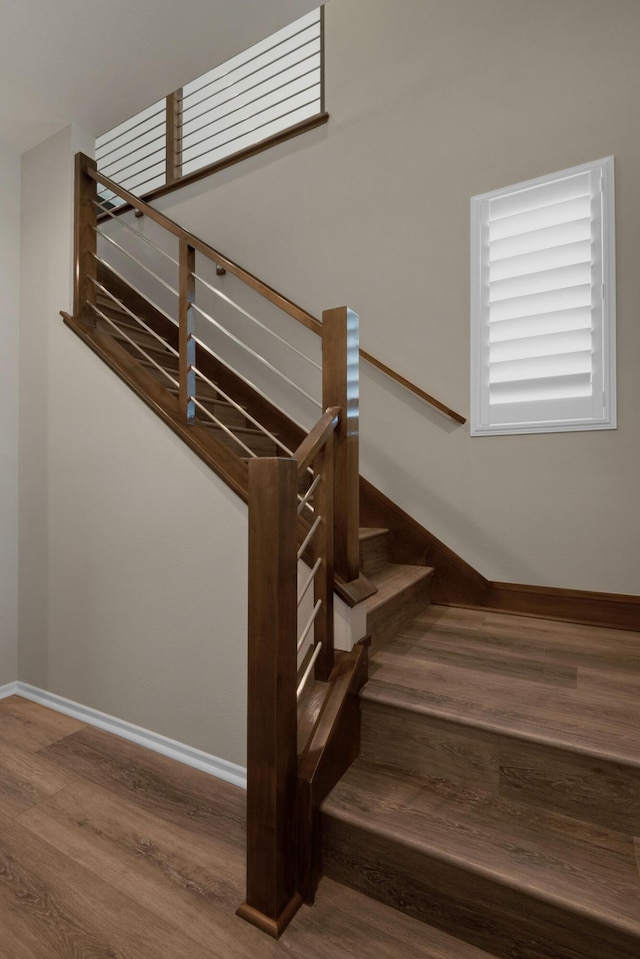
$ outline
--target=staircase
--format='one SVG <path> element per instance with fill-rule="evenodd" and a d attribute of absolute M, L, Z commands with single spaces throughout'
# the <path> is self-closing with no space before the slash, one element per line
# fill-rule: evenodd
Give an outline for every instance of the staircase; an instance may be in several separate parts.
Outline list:
<path fill-rule="evenodd" d="M 253 800 L 262 833 L 256 833 L 247 860 L 262 858 L 273 828 L 261 815 L 273 796 L 279 803 L 286 790 L 273 787 L 273 769 L 298 777 L 283 813 L 278 805 L 273 822 L 304 841 L 303 883 L 282 884 L 290 904 L 244 905 L 243 918 L 278 936 L 304 897 L 312 900 L 318 867 L 317 820 L 322 819 L 324 873 L 424 922 L 424 955 L 450 959 L 636 959 L 640 954 L 640 705 L 640 634 L 473 609 L 429 605 L 432 592 L 444 602 L 463 601 L 486 607 L 496 590 L 360 478 L 361 512 L 369 526 L 359 530 L 359 571 L 334 582 L 356 603 L 366 599 L 366 627 L 370 640 L 369 680 L 365 685 L 366 651 L 359 645 L 306 689 L 293 719 L 292 762 L 282 762 L 281 739 L 266 740 L 276 756 Z M 180 236 L 179 324 L 145 300 L 91 251 L 92 230 L 78 215 L 76 313 L 64 321 L 98 354 L 244 499 L 262 469 L 283 460 L 254 462 L 257 457 L 283 457 L 292 462 L 310 437 L 245 380 L 197 343 L 188 354 L 193 250 L 206 246 L 191 236 Z M 276 867 L 258 876 L 267 901 L 271 879 L 301 855 L 287 842 L 268 851 Z M 358 434 L 344 426 L 350 413 L 347 388 L 343 399 L 324 402 L 327 435 L 336 428 L 338 408 L 346 437 Z M 283 683 L 267 656 L 264 669 L 254 669 L 254 685 L 268 673 L 273 686 L 250 702 L 277 700 Z M 287 312 L 329 343 L 336 339 L 331 330 L 287 301 Z M 357 559 L 358 495 L 349 490 L 349 543 Z M 77 212 L 92 208 L 86 169 L 77 197 Z M 360 755 L 319 808 L 319 804 L 358 751 L 358 690 L 362 725 Z M 242 270 L 248 284 L 276 304 L 285 300 Z M 306 492 L 309 481 L 303 456 L 297 492 Z M 343 451 L 337 458 L 352 465 L 357 488 L 357 457 Z M 188 378 L 194 365 L 199 376 L 197 391 L 189 391 Z M 260 766 L 266 752 L 257 740 L 253 766 Z M 162 216 L 140 201 L 137 210 L 157 220 Z M 266 647 L 261 624 L 253 631 L 255 643 Z M 270 548 L 268 561 L 280 562 L 280 550 Z M 337 521 L 325 525 L 337 532 L 347 524 Z M 280 589 L 264 588 L 262 601 Z M 269 724 L 248 723 L 259 732 Z M 99 291 L 105 281 L 112 296 Z"/>
<path fill-rule="evenodd" d="M 322 805 L 324 874 L 425 922 L 425 945 L 434 927 L 453 937 L 443 959 L 465 957 L 470 946 L 499 959 L 626 959 L 640 956 L 640 634 L 471 610 L 429 606 L 401 622 L 390 640 L 391 626 L 382 626 L 382 644 L 372 649 L 368 682 L 361 691 L 362 753 Z M 365 569 L 374 577 L 385 575 L 384 530 L 362 536 Z"/>

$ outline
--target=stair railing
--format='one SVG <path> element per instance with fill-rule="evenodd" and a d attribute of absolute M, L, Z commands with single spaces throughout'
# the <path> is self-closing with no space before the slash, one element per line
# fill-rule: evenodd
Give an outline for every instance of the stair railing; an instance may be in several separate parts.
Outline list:
<path fill-rule="evenodd" d="M 353 744 L 344 747 L 346 727 L 336 736 L 327 735 L 323 716 L 343 714 L 340 697 L 351 696 L 350 669 L 362 681 L 363 648 L 347 663 L 343 657 L 334 670 L 333 599 L 335 581 L 351 585 L 353 602 L 366 595 L 366 583 L 359 587 L 359 341 L 358 316 L 346 307 L 324 311 L 323 323 L 100 172 L 92 160 L 80 154 L 76 159 L 76 197 L 74 318 L 86 337 L 100 338 L 99 323 L 118 328 L 108 311 L 115 309 L 132 320 L 135 329 L 151 333 L 174 362 L 174 370 L 159 365 L 134 334 L 123 334 L 131 349 L 142 355 L 175 396 L 181 422 L 193 428 L 207 415 L 238 444 L 237 452 L 247 460 L 245 490 L 249 507 L 249 638 L 247 848 L 247 896 L 238 914 L 277 937 L 303 901 L 312 899 L 317 866 L 317 847 L 313 827 L 324 789 L 354 757 Z M 239 348 L 246 348 L 234 331 L 224 328 L 199 300 L 204 289 L 270 335 L 267 325 L 208 281 L 197 269 L 195 256 L 202 257 L 219 273 L 229 273 L 244 286 L 322 339 L 321 381 L 320 418 L 294 451 L 261 424 L 201 369 L 202 358 L 210 358 L 224 367 L 225 361 L 197 330 L 198 317 Z M 98 214 L 110 214 L 109 204 L 98 200 L 97 185 L 120 198 L 178 244 L 176 257 L 144 235 L 139 238 L 169 259 L 174 284 L 149 269 L 143 261 L 98 228 Z M 277 445 L 279 457 L 258 457 L 207 408 L 199 391 L 204 383 L 230 403 Z M 98 245 L 108 243 L 154 277 L 173 300 L 173 310 L 154 304 L 154 322 L 136 312 L 144 295 L 101 256 Z M 319 707 L 306 744 L 298 742 L 298 700 L 311 681 L 327 686 L 318 692 Z M 112 287 L 121 281 L 133 295 L 134 310 L 100 279 L 108 268 Z M 261 388 L 233 367 L 233 376 L 269 402 Z M 307 603 L 313 586 L 312 614 L 299 616 L 299 602 Z M 249 349 L 253 360 L 279 373 L 258 351 Z M 322 769 L 322 788 L 311 784 L 310 769 Z M 311 742 L 314 753 L 305 752 L 305 769 L 298 770 L 298 755 Z M 321 737 L 315 737 L 319 723 L 323 723 Z M 120 217 L 124 230 L 133 228 Z"/>
<path fill-rule="evenodd" d="M 155 362 L 150 351 L 120 329 L 132 349 L 156 366 L 166 388 L 178 393 L 180 414 L 188 424 L 207 411 L 197 389 L 203 379 L 219 395 L 219 387 L 200 370 L 198 356 L 213 351 L 196 333 L 197 293 L 196 252 L 213 262 L 218 270 L 229 270 L 238 279 L 322 338 L 322 415 L 293 452 L 278 442 L 279 457 L 249 457 L 247 466 L 249 521 L 247 836 L 247 894 L 238 914 L 277 937 L 305 898 L 313 895 L 314 862 L 317 852 L 309 825 L 316 811 L 309 783 L 298 779 L 298 750 L 307 744 L 299 741 L 298 704 L 308 683 L 325 684 L 322 690 L 314 687 L 312 702 L 328 701 L 334 667 L 333 601 L 336 572 L 345 583 L 359 579 L 359 478 L 358 445 L 359 343 L 357 315 L 346 307 L 325 311 L 322 323 L 97 171 L 94 162 L 81 155 L 76 160 L 76 230 L 75 316 L 94 329 L 98 321 L 119 328 L 108 312 L 114 309 L 159 341 L 178 367 L 175 373 Z M 109 265 L 99 256 L 97 215 L 105 206 L 98 200 L 96 184 L 120 197 L 177 239 L 177 257 L 168 256 L 176 287 L 163 277 L 155 276 L 177 301 L 177 319 L 157 303 L 156 307 L 173 333 L 173 345 L 99 280 L 100 269 Z M 129 254 L 111 235 L 101 239 L 117 247 L 121 257 Z M 134 256 L 136 268 L 146 269 L 142 259 Z M 313 721 L 307 728 L 311 736 L 316 727 Z M 110 271 L 128 283 L 112 265 Z M 331 762 L 337 771 L 341 760 Z"/>
<path fill-rule="evenodd" d="M 111 306 L 125 313 L 142 329 L 156 337 L 176 359 L 176 373 L 163 369 L 135 339 L 124 334 L 131 348 L 157 369 L 167 389 L 177 394 L 181 413 L 186 422 L 193 422 L 197 411 L 201 420 L 208 420 L 237 444 L 236 453 L 252 460 L 256 454 L 203 403 L 198 391 L 205 384 L 273 442 L 281 455 L 292 457 L 295 452 L 202 371 L 199 358 L 207 355 L 220 363 L 225 360 L 196 330 L 196 320 L 207 321 L 218 336 L 245 350 L 255 365 L 259 364 L 321 410 L 338 406 L 342 412 L 336 428 L 336 488 L 341 491 L 335 506 L 335 570 L 345 584 L 358 579 L 358 316 L 347 308 L 325 311 L 322 324 L 306 311 L 97 170 L 95 161 L 79 153 L 76 158 L 76 187 L 74 315 L 93 327 L 99 321 L 114 328 L 115 323 L 98 303 L 98 297 L 107 298 Z M 98 279 L 100 268 L 107 266 L 120 280 L 127 280 L 98 253 L 98 240 L 118 249 L 118 255 L 133 260 L 137 272 L 148 271 L 175 300 L 175 309 L 170 311 L 155 303 L 156 310 L 171 324 L 176 333 L 175 345 L 160 336 Z M 169 260 L 177 281 L 172 285 L 98 228 L 98 215 L 111 212 L 98 198 L 98 187 L 118 197 L 177 241 L 178 251 L 175 257 L 144 236 L 140 238 Z M 265 331 L 295 353 L 295 360 L 306 360 L 322 379 L 321 402 L 222 324 L 197 302 L 207 290 Z M 196 271 L 196 254 L 214 266 L 216 273 L 229 273 L 257 295 L 322 338 L 322 365 L 308 357 L 219 290 Z M 268 399 L 262 386 L 236 370 L 237 374 L 253 391 Z M 118 217 L 123 229 L 133 229 Z"/>

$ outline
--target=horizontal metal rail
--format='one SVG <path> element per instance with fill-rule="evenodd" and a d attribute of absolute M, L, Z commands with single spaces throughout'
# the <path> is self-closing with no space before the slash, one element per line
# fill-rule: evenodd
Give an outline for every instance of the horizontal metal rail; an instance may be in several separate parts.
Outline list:
<path fill-rule="evenodd" d="M 308 681 L 316 661 L 322 648 L 322 642 L 318 642 L 314 648 L 314 651 L 303 675 L 298 685 L 296 692 L 297 699 L 299 699 Z"/>
<path fill-rule="evenodd" d="M 293 80 L 271 89 L 243 105 L 238 109 L 213 119 L 199 127 L 189 131 L 183 125 L 183 133 L 181 139 L 181 144 L 184 151 L 191 149 L 210 139 L 214 136 L 219 135 L 239 125 L 244 124 L 268 110 L 274 109 L 294 97 L 302 94 L 320 85 L 320 79 L 311 84 L 293 93 L 234 122 L 195 142 L 186 142 L 189 138 L 213 125 L 221 122 L 271 95 L 276 92 L 289 86 Z M 314 68 L 296 79 L 300 79 L 310 73 L 318 71 L 318 66 Z M 274 117 L 270 122 L 276 122 Z M 213 112 L 214 107 L 208 112 Z"/>
<path fill-rule="evenodd" d="M 299 494 L 298 515 L 302 512 L 305 507 L 309 505 L 309 502 L 322 479 L 321 475 L 317 474 L 309 488 L 304 495 Z"/>
<path fill-rule="evenodd" d="M 226 424 L 224 424 L 207 409 L 195 396 L 192 395 L 187 398 L 212 420 L 216 426 L 222 430 L 228 435 L 252 457 L 256 457 L 258 455 L 244 444 L 232 431 Z"/>
<path fill-rule="evenodd" d="M 320 567 L 323 559 L 319 556 L 316 560 L 308 578 L 303 588 L 298 597 L 298 607 L 300 606 L 305 596 L 315 579 L 315 576 Z"/>
<path fill-rule="evenodd" d="M 191 163 L 228 145 L 253 133 L 279 121 L 303 109 L 314 102 L 310 100 L 306 103 L 298 106 L 293 109 L 286 112 L 263 123 L 258 124 L 245 133 L 227 140 L 208 151 L 198 154 L 194 157 L 189 157 L 187 162 Z"/>
<path fill-rule="evenodd" d="M 155 243 L 138 230 L 133 227 L 123 218 L 116 215 L 100 201 L 95 201 L 95 205 L 104 213 L 108 215 L 120 226 L 124 227 L 136 237 L 142 240 L 167 259 L 177 267 L 179 267 L 179 261 L 163 250 Z"/>
<path fill-rule="evenodd" d="M 197 251 L 235 276 L 286 313 L 308 328 L 321 335 L 323 325 L 308 312 L 282 295 L 202 240 L 184 229 L 143 200 L 102 173 L 89 167 L 86 171 L 87 175 L 122 199 L 129 205 L 161 226 L 168 232 L 177 237 L 184 240 Z"/>
<path fill-rule="evenodd" d="M 322 606 L 322 600 L 318 600 L 315 605 L 313 610 L 297 642 L 297 651 L 300 652 L 306 638 L 313 625 Z"/>
<path fill-rule="evenodd" d="M 289 455 L 293 455 L 288 447 L 265 427 L 254 417 L 244 409 L 217 385 L 212 382 L 208 377 L 197 368 L 197 366 L 192 364 L 190 368 L 193 372 L 205 382 L 224 399 L 224 401 L 229 403 L 268 438 Z M 195 342 L 201 345 L 197 339 L 193 337 Z"/>
<path fill-rule="evenodd" d="M 90 276 L 89 278 L 96 288 L 107 295 L 117 306 L 129 316 L 147 332 L 151 335 L 169 352 L 174 356 L 179 358 L 179 351 L 172 346 L 159 334 L 150 326 L 136 314 L 131 310 L 117 297 L 95 278 Z"/>
<path fill-rule="evenodd" d="M 144 271 L 151 276 L 170 292 L 178 298 L 180 292 L 174 288 L 155 272 L 112 238 L 96 227 L 96 235 L 112 245 Z"/>
<path fill-rule="evenodd" d="M 297 553 L 297 559 L 301 560 L 307 547 L 310 543 L 318 528 L 322 518 L 321 516 L 317 516 L 307 534 Z"/>
<path fill-rule="evenodd" d="M 185 101 L 213 84 L 219 83 L 221 79 L 225 79 L 245 66 L 255 61 L 299 36 L 307 31 L 316 27 L 316 22 L 305 26 L 298 31 L 278 41 L 266 50 L 262 50 L 251 57 L 245 59 L 239 64 L 223 74 L 209 80 L 201 86 L 190 90 L 184 94 L 183 101 Z M 267 64 L 239 78 L 241 80 L 246 79 L 265 67 L 277 62 L 285 56 L 295 52 L 319 37 L 314 37 L 307 41 L 268 62 Z M 227 88 L 238 82 L 238 77 L 228 84 Z"/>
<path fill-rule="evenodd" d="M 322 324 L 314 316 L 284 297 L 229 259 L 177 225 L 143 201 L 96 171 L 88 170 L 88 174 L 132 206 L 159 223 L 176 236 L 186 239 L 188 243 L 208 258 L 219 264 L 309 329 L 322 337 Z M 434 408 L 461 424 L 466 423 L 466 418 L 449 407 L 385 364 L 367 351 L 360 349 L 360 357 Z"/>
<path fill-rule="evenodd" d="M 303 360 L 308 363 L 321 373 L 323 367 L 314 361 L 300 350 L 261 321 L 248 311 L 239 305 L 226 294 L 206 281 L 201 277 L 194 273 L 194 279 L 203 285 L 218 297 L 247 318 Z"/>
<path fill-rule="evenodd" d="M 146 135 L 166 126 L 165 111 L 164 107 L 151 117 L 152 119 L 161 114 L 163 119 L 158 123 L 150 127 L 147 127 L 144 131 L 125 141 L 121 144 L 104 153 L 101 152 L 101 147 L 96 146 L 96 158 L 100 164 L 104 164 L 105 159 L 112 154 L 118 152 L 126 146 L 130 146 L 132 143 L 145 137 Z M 140 147 L 134 149 L 139 149 L 153 140 L 144 140 Z M 134 126 L 138 126 L 147 121 L 141 121 Z M 115 142 L 116 137 L 114 140 L 108 142 Z"/>
<path fill-rule="evenodd" d="M 137 157 L 129 162 L 124 167 L 109 167 L 111 177 L 119 176 L 131 167 L 137 165 L 152 157 L 156 157 L 159 152 L 162 154 L 160 159 L 155 161 L 155 163 L 136 172 L 144 172 L 159 163 L 164 165 L 165 161 L 164 156 L 165 133 L 146 142 L 139 149 L 145 148 L 156 142 L 161 141 L 163 145 L 161 148 L 155 147 L 151 152 L 147 153 L 143 156 Z M 127 157 L 121 159 L 129 159 L 133 154 L 129 153 Z M 132 175 L 129 176 L 122 179 L 130 179 Z"/>
<path fill-rule="evenodd" d="M 193 114 L 187 118 L 186 114 L 191 110 L 197 109 L 201 104 L 210 104 L 210 100 L 217 94 L 213 93 L 209 98 L 205 98 L 185 109 L 183 99 L 183 131 L 185 127 L 195 122 L 213 111 L 217 110 L 255 90 L 264 85 L 266 79 L 261 79 L 252 85 L 219 102 L 213 106 L 209 105 L 199 113 Z M 292 65 L 287 66 L 269 76 L 267 80 L 272 80 L 313 58 L 320 56 L 319 51 L 315 50 Z M 293 78 L 280 86 L 271 89 L 266 93 L 242 105 L 246 106 L 280 89 L 288 83 L 297 80 L 311 72 L 319 70 L 321 65 L 317 64 L 309 71 Z M 189 130 L 190 134 L 198 132 L 198 128 Z M 231 115 L 235 111 L 230 111 L 227 115 Z M 225 89 L 232 89 L 231 85 Z"/>
<path fill-rule="evenodd" d="M 283 373 L 271 363 L 228 330 L 221 324 L 195 303 L 192 308 L 206 319 L 220 331 L 224 335 L 250 355 L 261 364 L 277 375 L 285 382 L 299 393 L 316 405 L 321 406 L 319 402 L 302 388 Z M 198 338 L 197 342 L 202 343 Z"/>
<path fill-rule="evenodd" d="M 105 260 L 98 255 L 94 253 L 94 259 L 103 266 L 109 270 L 124 283 L 127 283 L 130 289 L 145 299 L 149 300 L 156 311 L 175 326 L 178 327 L 178 321 L 159 306 L 151 301 L 147 295 L 141 291 L 134 284 L 123 277 L 121 273 Z"/>
<path fill-rule="evenodd" d="M 135 123 L 115 135 L 106 141 L 103 137 L 110 135 L 107 133 L 97 139 L 96 153 L 98 154 L 104 146 L 106 146 L 140 126 L 158 116 L 165 114 L 165 108 L 164 103 L 160 103 L 159 108 L 156 112 L 139 120 Z"/>
<path fill-rule="evenodd" d="M 160 372 L 175 386 L 179 387 L 179 382 L 170 375 L 168 371 L 159 364 L 150 356 L 146 352 L 138 343 L 121 330 L 115 322 L 105 314 L 94 304 L 90 303 L 89 305 L 95 313 L 111 326 L 139 352 Z"/>

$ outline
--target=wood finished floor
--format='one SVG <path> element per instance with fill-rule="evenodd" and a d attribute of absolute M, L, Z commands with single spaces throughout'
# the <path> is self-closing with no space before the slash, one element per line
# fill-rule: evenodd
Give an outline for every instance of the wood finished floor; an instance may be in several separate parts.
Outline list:
<path fill-rule="evenodd" d="M 267 938 L 233 914 L 244 893 L 244 791 L 17 696 L 0 701 L 0 959 L 257 959 L 281 957 L 296 959 L 348 959 L 354 957 L 449 959 L 492 959 L 485 951 L 467 945 L 327 879 L 322 882 L 315 907 L 304 907 L 278 943 Z"/>

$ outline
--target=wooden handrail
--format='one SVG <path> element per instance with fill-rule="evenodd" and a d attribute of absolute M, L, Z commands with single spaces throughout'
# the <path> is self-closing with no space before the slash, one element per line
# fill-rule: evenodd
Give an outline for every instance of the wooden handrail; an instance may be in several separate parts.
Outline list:
<path fill-rule="evenodd" d="M 340 409 L 335 406 L 326 411 L 300 445 L 293 455 L 297 462 L 298 476 L 311 464 L 326 442 L 328 437 L 337 428 Z"/>
<path fill-rule="evenodd" d="M 462 424 L 466 423 L 466 418 L 453 410 L 432 396 L 410 381 L 387 366 L 381 361 L 364 350 L 360 349 L 360 356 L 372 365 L 429 404 L 449 417 Z"/>
<path fill-rule="evenodd" d="M 257 292 L 317 335 L 322 336 L 322 323 L 310 313 L 281 294 L 220 252 L 182 228 L 168 217 L 156 210 L 146 202 L 132 194 L 114 181 L 98 172 L 94 166 L 86 169 L 87 174 L 123 199 L 130 206 L 159 224 L 180 239 L 185 241 L 196 250 L 237 277 Z M 449 407 L 394 370 L 367 351 L 359 349 L 360 356 L 369 363 L 440 412 L 461 424 L 466 424 L 466 418 Z"/>
<path fill-rule="evenodd" d="M 88 175 L 123 199 L 131 206 L 209 259 L 237 277 L 268 300 L 315 333 L 322 335 L 322 325 L 316 318 L 228 258 L 157 210 L 90 166 L 85 168 Z M 93 163 L 88 157 L 84 157 L 85 162 Z"/>

